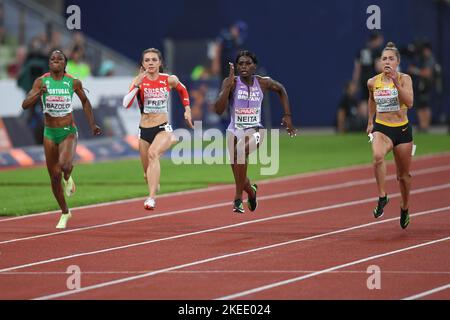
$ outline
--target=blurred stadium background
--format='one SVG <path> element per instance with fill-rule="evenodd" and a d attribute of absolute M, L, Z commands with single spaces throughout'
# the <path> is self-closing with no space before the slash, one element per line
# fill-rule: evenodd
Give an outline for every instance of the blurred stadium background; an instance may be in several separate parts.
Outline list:
<path fill-rule="evenodd" d="M 194 120 L 203 120 L 203 126 L 223 129 L 228 119 L 219 117 L 210 110 L 222 80 L 218 48 L 230 45 L 232 26 L 240 31 L 239 44 L 233 44 L 230 53 L 239 46 L 255 52 L 260 61 L 258 73 L 268 75 L 284 84 L 290 97 L 294 124 L 305 132 L 319 129 L 331 136 L 336 136 L 336 116 L 344 93 L 343 88 L 354 75 L 355 60 L 366 46 L 369 38 L 373 32 L 366 27 L 368 6 L 375 4 L 381 8 L 381 31 L 385 43 L 393 40 L 402 51 L 402 71 L 407 72 L 409 67 L 420 62 L 421 47 L 426 43 L 431 45 L 435 61 L 434 74 L 430 91 L 432 122 L 431 133 L 439 132 L 445 139 L 435 151 L 450 149 L 445 146 L 450 118 L 450 91 L 448 87 L 450 76 L 450 0 L 381 0 L 377 1 L 353 0 L 340 1 L 318 0 L 310 2 L 281 1 L 199 0 L 143 1 L 133 0 L 112 2 L 85 0 L 0 0 L 0 168 L 35 165 L 44 162 L 42 146 L 42 115 L 39 109 L 23 112 L 21 102 L 36 77 L 46 72 L 48 53 L 54 48 L 61 48 L 71 60 L 68 72 L 77 74 L 87 89 L 97 120 L 104 130 L 103 137 L 94 138 L 90 135 L 79 101 L 75 98 L 75 115 L 80 137 L 76 160 L 92 161 L 137 157 L 136 147 L 139 113 L 137 109 L 125 110 L 121 107 L 121 101 L 138 69 L 141 52 L 148 47 L 158 47 L 164 54 L 166 71 L 177 75 L 189 89 Z M 279 128 L 282 111 L 276 96 L 271 94 L 265 103 L 263 118 L 267 128 Z M 81 10 L 81 30 L 69 30 L 65 24 L 71 13 L 65 12 L 70 5 L 77 5 Z M 171 119 L 175 128 L 184 127 L 181 104 L 175 94 L 171 102 Z M 412 122 L 417 125 L 416 111 L 412 110 L 409 115 Z M 364 128 L 355 129 L 365 141 Z M 371 155 L 367 153 L 359 162 L 368 161 Z M 356 91 L 355 100 L 362 94 Z M 221 55 L 227 56 L 224 48 Z M 349 142 L 355 141 L 353 135 Z"/>

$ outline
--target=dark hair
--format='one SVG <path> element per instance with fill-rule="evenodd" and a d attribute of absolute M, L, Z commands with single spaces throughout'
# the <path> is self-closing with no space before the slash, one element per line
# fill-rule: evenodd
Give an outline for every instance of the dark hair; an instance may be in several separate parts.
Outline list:
<path fill-rule="evenodd" d="M 51 57 L 54 53 L 58 53 L 62 55 L 64 59 L 64 60 L 67 67 L 68 58 L 67 57 L 62 50 L 57 49 L 53 50 L 50 54 L 49 59 L 49 61 Z M 64 73 L 66 73 L 66 66 L 64 69 Z"/>
<path fill-rule="evenodd" d="M 159 69 L 159 72 L 163 72 L 163 60 L 161 51 L 155 48 L 151 48 L 144 50 L 141 57 L 140 65 L 142 67 L 145 54 L 150 53 L 150 52 L 153 53 L 157 54 L 159 59 L 160 59 L 161 63 L 161 65 Z"/>
<path fill-rule="evenodd" d="M 392 42 L 388 42 L 386 46 L 383 51 L 383 52 L 387 50 L 389 50 L 394 51 L 394 52 L 397 57 L 398 61 L 400 61 L 400 55 L 399 51 L 396 47 L 396 45 Z"/>
<path fill-rule="evenodd" d="M 63 56 L 66 63 L 67 63 L 68 60 L 66 54 L 65 56 L 64 52 L 58 49 L 53 50 L 50 54 L 49 58 L 49 60 L 54 53 L 58 53 L 62 55 Z"/>
<path fill-rule="evenodd" d="M 248 57 L 252 59 L 253 63 L 257 65 L 258 64 L 258 60 L 255 54 L 254 53 L 247 50 L 242 50 L 244 51 L 240 51 L 237 56 L 235 62 L 237 64 L 240 57 L 244 56 Z"/>

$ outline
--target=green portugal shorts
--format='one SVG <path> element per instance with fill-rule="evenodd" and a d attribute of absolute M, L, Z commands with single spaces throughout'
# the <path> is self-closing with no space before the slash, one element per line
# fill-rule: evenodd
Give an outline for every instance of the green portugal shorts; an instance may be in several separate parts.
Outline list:
<path fill-rule="evenodd" d="M 46 126 L 44 129 L 44 137 L 52 141 L 56 144 L 59 144 L 70 135 L 73 134 L 77 134 L 77 128 L 71 125 L 67 126 L 58 128 L 51 128 Z"/>

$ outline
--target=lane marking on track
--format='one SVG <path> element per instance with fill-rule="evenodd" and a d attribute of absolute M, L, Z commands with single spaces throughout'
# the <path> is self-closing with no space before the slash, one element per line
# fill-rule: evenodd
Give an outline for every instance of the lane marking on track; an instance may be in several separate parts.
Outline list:
<path fill-rule="evenodd" d="M 154 215 L 122 220 L 101 224 L 91 226 L 65 230 L 38 235 L 1 241 L 0 240 L 0 245 L 5 244 L 53 236 L 81 231 L 91 230 L 101 228 L 151 219 L 159 218 L 184 213 L 196 213 L 202 210 L 207 210 L 226 206 L 230 206 L 230 202 L 223 202 L 210 205 L 178 210 Z M 369 179 L 356 180 L 332 185 L 319 187 L 315 187 L 301 190 L 287 192 L 258 197 L 258 201 L 270 200 L 279 198 L 311 193 L 327 191 L 344 188 L 373 183 L 375 182 L 375 178 L 367 178 Z M 443 166 L 418 170 L 412 173 L 417 176 L 450 170 L 450 165 L 448 166 Z M 396 175 L 387 175 L 385 181 L 396 180 Z"/>
<path fill-rule="evenodd" d="M 450 237 L 443 238 L 399 249 L 371 256 L 329 268 L 306 275 L 286 280 L 273 283 L 248 290 L 225 296 L 215 299 L 216 300 L 229 300 L 234 299 L 268 290 L 296 282 L 311 278 L 325 273 L 347 267 L 359 264 L 365 262 L 392 255 L 434 244 L 450 240 Z"/>
<path fill-rule="evenodd" d="M 308 237 L 288 241 L 265 246 L 247 250 L 209 258 L 166 268 L 140 275 L 109 281 L 74 290 L 57 293 L 36 298 L 38 300 L 42 300 L 58 298 L 92 290 L 136 280 L 172 271 L 216 261 L 223 260 L 227 258 L 233 257 L 275 248 L 307 241 L 333 235 L 364 228 L 375 225 L 396 221 L 398 221 L 398 217 L 390 219 L 364 224 L 316 235 Z M 450 206 L 434 209 L 412 214 L 411 217 L 416 217 L 450 210 Z M 335 271 L 333 270 L 324 269 L 328 271 Z M 448 240 L 450 237 L 444 238 L 444 239 Z M 323 269 L 321 272 L 325 272 Z"/>
<path fill-rule="evenodd" d="M 288 181 L 325 175 L 336 173 L 341 173 L 354 171 L 362 169 L 368 169 L 373 166 L 370 164 L 362 164 L 360 165 L 355 165 L 346 167 L 322 170 L 314 172 L 303 173 L 284 177 L 274 178 L 257 181 L 254 181 L 260 184 L 283 182 Z M 234 185 L 230 184 L 210 187 L 193 190 L 181 191 L 159 195 L 158 198 L 162 198 L 182 195 L 186 195 L 234 188 Z M 95 208 L 112 205 L 121 204 L 125 204 L 133 202 L 138 202 L 147 198 L 145 197 L 139 197 L 130 199 L 112 201 L 89 205 L 71 208 L 71 210 L 78 210 Z M 53 214 L 60 214 L 60 209 L 51 211 L 15 217 L 9 218 L 0 218 L 0 223 L 3 222 L 38 217 Z M 437 154 L 421 156 L 415 159 L 415 162 L 418 162 L 437 159 L 450 156 L 450 152 L 446 152 Z M 386 161 L 386 165 L 392 165 L 395 160 Z"/>
<path fill-rule="evenodd" d="M 303 274 L 316 272 L 320 270 L 177 270 L 165 272 L 168 274 L 201 274 L 199 275 L 208 274 Z M 384 270 L 379 273 L 385 275 L 450 275 L 450 271 L 412 271 L 408 270 L 402 271 L 386 271 Z M 106 275 L 139 274 L 154 272 L 157 270 L 127 271 L 80 271 L 78 275 Z M 36 276 L 59 275 L 67 276 L 67 272 L 56 271 L 41 272 L 37 271 L 35 272 L 3 272 L 0 276 L 6 276 L 10 275 L 19 276 L 31 275 Z M 338 270 L 326 272 L 330 274 L 367 274 L 366 270 L 359 271 L 355 270 Z"/>
<path fill-rule="evenodd" d="M 45 260 L 2 269 L 0 269 L 0 273 L 40 265 L 46 264 L 79 257 L 126 249 L 139 246 L 171 240 L 183 238 L 222 230 L 229 229 L 252 224 L 296 216 L 333 209 L 357 205 L 367 203 L 374 200 L 371 198 L 366 199 L 342 203 L 324 207 L 311 209 L 288 213 L 270 217 L 224 226 L 208 229 L 162 238 L 156 239 L 120 246 L 103 249 L 94 251 L 86 252 Z M 444 185 L 420 189 L 413 192 L 410 194 L 417 194 L 450 188 L 450 184 L 446 184 Z M 400 193 L 390 195 L 391 199 L 400 196 Z M 411 217 L 419 214 L 412 214 Z M 375 224 L 379 223 L 384 221 L 372 223 Z M 450 207 L 443 207 L 445 209 Z M 385 221 L 391 221 L 391 219 Z"/>
<path fill-rule="evenodd" d="M 401 299 L 404 300 L 416 300 L 433 294 L 439 292 L 449 289 L 450 289 L 450 284 L 446 284 L 448 285 L 441 286 L 437 288 L 432 289 L 418 294 L 408 297 Z"/>

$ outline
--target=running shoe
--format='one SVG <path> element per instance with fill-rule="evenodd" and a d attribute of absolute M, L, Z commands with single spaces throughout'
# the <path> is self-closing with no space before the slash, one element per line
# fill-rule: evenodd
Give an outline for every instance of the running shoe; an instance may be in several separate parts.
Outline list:
<path fill-rule="evenodd" d="M 382 198 L 380 197 L 378 201 L 377 207 L 374 209 L 373 214 L 375 218 L 379 218 L 383 216 L 384 212 L 383 210 L 385 206 L 389 203 L 389 199 L 387 195 L 386 196 Z"/>
<path fill-rule="evenodd" d="M 144 208 L 147 210 L 154 210 L 156 204 L 154 199 L 150 198 L 149 199 L 148 197 L 144 203 Z"/>
<path fill-rule="evenodd" d="M 67 181 L 63 178 L 64 190 L 66 196 L 68 197 L 72 196 L 75 192 L 76 191 L 76 187 L 72 177 L 71 175 Z"/>
<path fill-rule="evenodd" d="M 402 209 L 401 210 L 400 224 L 402 229 L 406 229 L 410 222 L 409 210 L 407 208 L 406 210 Z"/>
<path fill-rule="evenodd" d="M 233 212 L 240 213 L 245 213 L 244 207 L 241 199 L 236 199 L 238 200 L 234 200 L 234 203 Z"/>
<path fill-rule="evenodd" d="M 71 217 L 71 215 L 70 211 L 66 214 L 61 214 L 61 215 L 60 219 L 56 227 L 58 229 L 65 229 L 68 221 Z"/>
<path fill-rule="evenodd" d="M 258 205 L 256 194 L 257 192 L 257 188 L 258 188 L 256 184 L 251 185 L 251 187 L 253 190 L 255 195 L 254 198 L 250 198 L 249 196 L 248 200 L 247 205 L 248 203 L 248 207 L 252 212 L 255 211 Z"/>

